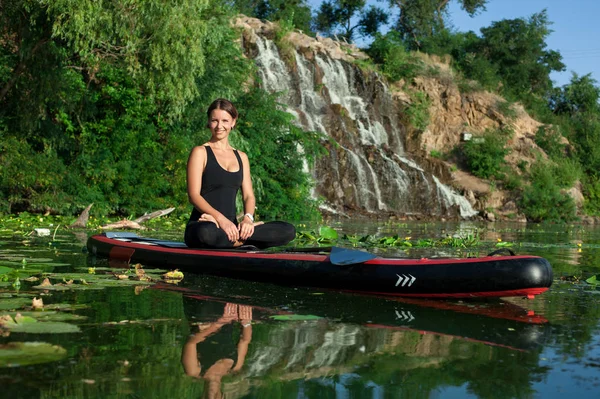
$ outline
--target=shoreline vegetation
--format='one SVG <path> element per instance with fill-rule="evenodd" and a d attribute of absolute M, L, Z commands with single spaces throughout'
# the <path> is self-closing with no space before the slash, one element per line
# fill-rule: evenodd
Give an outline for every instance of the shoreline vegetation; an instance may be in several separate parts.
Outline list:
<path fill-rule="evenodd" d="M 531 16 L 495 22 L 478 33 L 452 31 L 444 14 L 447 2 L 433 12 L 413 7 L 419 0 L 406 1 L 399 21 L 391 21 L 360 3 L 343 15 L 321 8 L 311 10 L 305 1 L 298 1 L 283 9 L 276 0 L 265 1 L 270 7 L 258 7 L 252 2 L 234 0 L 231 8 L 212 1 L 183 0 L 174 7 L 152 0 L 124 10 L 120 2 L 99 3 L 89 7 L 61 0 L 32 4 L 19 1 L 10 3 L 0 11 L 0 200 L 0 214 L 78 215 L 92 202 L 91 216 L 121 218 L 171 206 L 183 214 L 189 209 L 185 192 L 185 163 L 190 147 L 203 140 L 205 120 L 201 110 L 216 97 L 229 97 L 244 111 L 234 145 L 246 152 L 251 160 L 260 216 L 295 221 L 328 219 L 319 209 L 319 200 L 311 197 L 312 177 L 303 170 L 303 157 L 310 161 L 324 155 L 322 138 L 314 132 L 304 132 L 294 124 L 294 116 L 284 111 L 277 96 L 258 88 L 255 64 L 243 55 L 239 42 L 240 33 L 229 23 L 239 13 L 279 23 L 278 42 L 283 43 L 285 35 L 299 30 L 311 36 L 326 35 L 351 44 L 359 33 L 372 41 L 362 49 L 371 58 L 361 61 L 361 67 L 376 70 L 392 84 L 400 84 L 413 94 L 411 105 L 405 110 L 408 130 L 421 133 L 428 123 L 428 100 L 411 85 L 418 76 L 441 76 L 439 71 L 424 62 L 424 54 L 448 59 L 460 92 L 488 91 L 504 98 L 497 111 L 510 120 L 518 103 L 541 124 L 534 141 L 542 150 L 533 163 L 506 164 L 512 132 L 506 129 L 485 130 L 480 140 L 472 140 L 445 152 L 431 152 L 427 158 L 441 159 L 508 192 L 519 212 L 530 222 L 598 223 L 600 208 L 600 88 L 591 75 L 573 76 L 569 84 L 555 88 L 549 73 L 566 69 L 559 52 L 547 48 L 545 41 L 551 24 L 544 9 Z M 473 17 L 484 11 L 487 0 L 459 1 Z M 386 215 L 363 215 L 391 220 L 430 220 L 428 215 Z M 577 206 L 568 192 L 576 186 L 584 198 Z M 386 23 L 396 27 L 383 34 L 380 30 Z M 333 10 L 343 6 L 339 1 L 328 2 Z M 347 24 L 352 17 L 360 17 L 356 27 Z M 478 218 L 493 211 L 484 209 Z"/>

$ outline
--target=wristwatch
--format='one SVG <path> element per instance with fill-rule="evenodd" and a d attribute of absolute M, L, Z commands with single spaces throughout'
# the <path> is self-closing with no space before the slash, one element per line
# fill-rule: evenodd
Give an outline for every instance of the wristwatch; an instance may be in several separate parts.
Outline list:
<path fill-rule="evenodd" d="M 254 223 L 254 216 L 250 213 L 246 213 L 244 216 L 249 218 L 252 223 Z"/>

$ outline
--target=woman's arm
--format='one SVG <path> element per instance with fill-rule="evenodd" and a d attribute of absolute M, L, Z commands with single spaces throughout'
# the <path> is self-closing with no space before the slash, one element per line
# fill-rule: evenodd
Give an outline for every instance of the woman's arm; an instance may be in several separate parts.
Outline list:
<path fill-rule="evenodd" d="M 249 214 L 254 216 L 256 202 L 253 190 L 249 162 L 247 155 L 240 151 L 240 156 L 242 160 L 243 170 L 243 177 L 241 189 L 242 191 L 242 197 L 244 205 L 244 216 L 239 226 L 240 236 L 240 240 L 245 240 L 250 237 L 251 237 L 254 231 L 254 219 L 245 215 Z"/>
<path fill-rule="evenodd" d="M 235 225 L 221 213 L 212 207 L 200 194 L 202 185 L 202 178 L 207 159 L 206 150 L 203 146 L 198 146 L 193 148 L 190 154 L 187 165 L 187 190 L 189 201 L 199 212 L 208 214 L 216 220 L 219 227 L 225 231 L 230 241 L 234 242 L 239 239 L 239 233 Z"/>
<path fill-rule="evenodd" d="M 238 305 L 238 312 L 240 323 L 242 327 L 242 332 L 238 343 L 237 350 L 237 360 L 235 366 L 231 371 L 239 371 L 243 367 L 248 350 L 248 348 L 252 338 L 252 307 L 245 305 Z"/>

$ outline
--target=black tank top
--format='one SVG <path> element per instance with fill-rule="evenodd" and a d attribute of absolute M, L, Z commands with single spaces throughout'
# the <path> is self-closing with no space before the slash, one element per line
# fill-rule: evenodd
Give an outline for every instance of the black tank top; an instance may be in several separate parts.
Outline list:
<path fill-rule="evenodd" d="M 214 208 L 234 223 L 237 224 L 236 215 L 236 197 L 243 180 L 243 166 L 242 161 L 237 150 L 233 150 L 239 164 L 239 170 L 235 172 L 230 172 L 222 168 L 218 162 L 210 146 L 205 146 L 207 156 L 207 160 L 202 179 L 201 196 Z M 201 214 L 195 207 L 190 217 L 190 221 L 196 221 L 200 218 Z"/>

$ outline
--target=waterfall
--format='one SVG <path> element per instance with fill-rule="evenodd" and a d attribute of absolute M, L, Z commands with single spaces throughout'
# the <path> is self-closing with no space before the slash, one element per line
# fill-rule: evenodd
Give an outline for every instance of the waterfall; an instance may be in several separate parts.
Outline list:
<path fill-rule="evenodd" d="M 318 160 L 310 168 L 316 181 L 314 195 L 325 199 L 324 210 L 341 214 L 352 210 L 373 213 L 389 212 L 395 213 L 431 215 L 449 215 L 458 208 L 463 219 L 477 214 L 466 199 L 455 192 L 405 154 L 403 143 L 403 128 L 398 118 L 399 110 L 384 81 L 375 73 L 365 73 L 353 64 L 317 52 L 308 58 L 295 51 L 295 68 L 288 68 L 281 58 L 274 42 L 257 34 L 256 39 L 257 54 L 254 58 L 259 70 L 262 87 L 272 93 L 282 93 L 280 100 L 297 119 L 297 124 L 305 130 L 318 132 L 328 136 L 333 146 L 324 140 L 323 144 L 328 146 L 329 155 Z"/>

